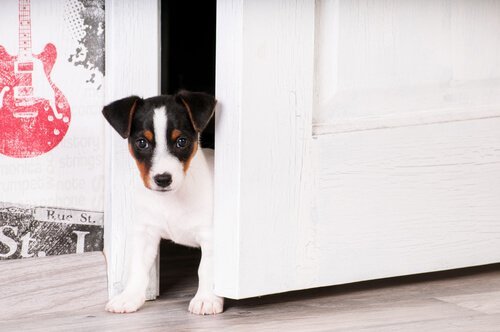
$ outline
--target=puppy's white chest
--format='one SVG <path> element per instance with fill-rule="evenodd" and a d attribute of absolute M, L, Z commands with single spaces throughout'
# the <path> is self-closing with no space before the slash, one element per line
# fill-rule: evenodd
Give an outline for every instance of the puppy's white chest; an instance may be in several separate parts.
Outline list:
<path fill-rule="evenodd" d="M 207 219 L 198 209 L 194 209 L 193 206 L 186 205 L 181 202 L 177 202 L 177 204 L 167 204 L 165 210 L 162 214 L 162 237 L 183 245 L 197 247 L 200 245 L 199 236 L 201 230 L 205 224 L 209 223 Z"/>

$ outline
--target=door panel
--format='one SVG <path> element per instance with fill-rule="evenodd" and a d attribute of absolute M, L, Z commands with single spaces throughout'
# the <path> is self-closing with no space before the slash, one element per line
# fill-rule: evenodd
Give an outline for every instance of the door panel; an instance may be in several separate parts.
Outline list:
<path fill-rule="evenodd" d="M 500 2 L 490 1 L 447 1 L 443 0 L 405 1 L 360 1 L 325 0 L 317 2 L 316 15 L 316 69 L 315 78 L 316 106 L 313 113 L 314 123 L 324 128 L 327 124 L 338 126 L 388 115 L 403 117 L 422 112 L 427 116 L 429 111 L 446 112 L 448 117 L 469 118 L 481 115 L 481 107 L 500 104 L 500 34 Z"/>
<path fill-rule="evenodd" d="M 313 145 L 317 159 L 317 178 L 315 190 L 315 235 L 310 241 L 316 244 L 317 285 L 326 285 L 499 262 L 500 258 L 500 175 L 500 118 L 477 120 L 318 136 Z"/>
<path fill-rule="evenodd" d="M 237 298 L 400 275 L 500 262 L 500 149 L 500 61 L 498 55 L 500 40 L 496 33 L 500 19 L 500 4 L 489 1 L 300 1 L 296 2 L 239 0 L 218 2 L 217 59 L 217 96 L 220 101 L 216 123 L 216 199 L 215 204 L 216 244 L 215 289 L 222 296 Z"/>

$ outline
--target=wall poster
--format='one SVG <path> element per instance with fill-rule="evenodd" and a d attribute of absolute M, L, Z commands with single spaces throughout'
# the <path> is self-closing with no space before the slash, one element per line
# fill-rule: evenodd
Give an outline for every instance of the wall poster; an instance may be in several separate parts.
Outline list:
<path fill-rule="evenodd" d="M 104 0 L 2 0 L 2 9 L 0 13 L 0 260 L 63 254 L 102 250 L 103 231 L 104 141 L 104 125 L 100 115 L 104 100 Z"/>

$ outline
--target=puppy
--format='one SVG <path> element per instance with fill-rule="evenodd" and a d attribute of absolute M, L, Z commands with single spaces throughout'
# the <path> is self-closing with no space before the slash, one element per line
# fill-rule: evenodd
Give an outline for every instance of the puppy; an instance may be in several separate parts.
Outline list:
<path fill-rule="evenodd" d="M 145 293 L 149 280 L 149 272 L 157 254 L 158 246 L 161 238 L 168 239 L 182 245 L 193 247 L 201 247 L 202 255 L 198 271 L 199 285 L 196 295 L 190 302 L 189 311 L 196 314 L 216 314 L 223 311 L 223 298 L 216 296 L 213 292 L 213 151 L 200 148 L 199 138 L 201 133 L 213 115 L 216 101 L 212 96 L 204 93 L 182 91 L 173 96 L 167 95 L 144 99 L 134 96 L 118 100 L 104 107 L 103 115 L 111 125 L 123 138 L 128 139 L 129 150 L 137 165 L 143 184 L 139 190 L 132 234 L 132 253 L 127 283 L 123 292 L 110 300 L 105 307 L 108 312 L 125 313 L 137 311 L 145 303 Z"/>

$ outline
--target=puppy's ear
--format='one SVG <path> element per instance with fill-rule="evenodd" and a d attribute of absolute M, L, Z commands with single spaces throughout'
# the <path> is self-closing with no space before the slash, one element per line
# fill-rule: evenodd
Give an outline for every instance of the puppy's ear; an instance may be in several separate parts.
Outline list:
<path fill-rule="evenodd" d="M 217 102 L 215 98 L 208 94 L 200 92 L 192 92 L 181 90 L 174 97 L 176 102 L 184 106 L 187 110 L 190 119 L 194 129 L 198 132 L 202 132 L 204 130 L 214 113 L 214 109 Z"/>
<path fill-rule="evenodd" d="M 143 101 L 140 97 L 136 96 L 131 96 L 113 102 L 103 108 L 102 113 L 106 119 L 110 124 L 123 138 L 127 138 L 130 136 L 131 126 L 135 111 L 140 105 Z"/>

